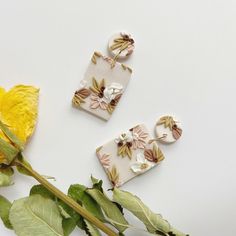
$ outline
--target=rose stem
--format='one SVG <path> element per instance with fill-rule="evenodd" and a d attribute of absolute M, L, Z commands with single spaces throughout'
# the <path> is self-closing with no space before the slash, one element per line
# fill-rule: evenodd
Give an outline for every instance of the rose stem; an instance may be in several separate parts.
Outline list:
<path fill-rule="evenodd" d="M 51 192 L 57 197 L 64 202 L 74 210 L 87 220 L 98 228 L 109 236 L 119 236 L 115 232 L 98 219 L 85 209 L 83 208 L 76 202 L 71 198 L 58 189 L 38 173 L 30 167 L 26 165 L 20 161 L 15 161 L 16 165 L 20 166 L 30 173 L 31 176 L 33 177 L 47 189 Z"/>

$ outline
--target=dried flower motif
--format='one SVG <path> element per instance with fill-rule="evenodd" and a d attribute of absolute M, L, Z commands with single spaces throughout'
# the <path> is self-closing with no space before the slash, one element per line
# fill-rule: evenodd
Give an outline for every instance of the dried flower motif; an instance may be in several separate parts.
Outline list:
<path fill-rule="evenodd" d="M 168 127 L 172 132 L 173 137 L 177 140 L 178 139 L 179 139 L 182 134 L 182 129 L 177 126 L 176 122 L 173 118 L 172 116 L 163 116 L 163 118 L 162 116 L 157 124 L 158 125 L 164 125 L 165 129 L 166 128 Z"/>
<path fill-rule="evenodd" d="M 130 55 L 133 52 L 134 48 L 134 42 L 133 38 L 129 35 L 125 33 L 120 33 L 120 37 L 115 39 L 114 38 L 114 42 L 109 49 L 113 51 L 118 50 L 119 53 L 123 51 L 123 50 L 127 50 L 127 52 L 126 56 Z"/>
<path fill-rule="evenodd" d="M 160 149 L 156 146 L 158 145 L 153 145 L 153 149 L 145 149 L 144 154 L 145 158 L 149 161 L 151 162 L 158 163 L 163 160 L 164 160 L 164 156 Z"/>
<path fill-rule="evenodd" d="M 132 145 L 133 149 L 144 149 L 146 145 L 146 138 L 148 137 L 148 133 L 145 132 L 140 125 L 139 125 L 135 127 L 130 130 L 132 133 L 133 140 L 132 141 Z"/>
<path fill-rule="evenodd" d="M 136 159 L 137 161 L 133 164 L 131 166 L 131 170 L 135 173 L 140 174 L 148 170 L 154 166 L 154 164 L 148 161 L 145 157 L 143 153 L 138 153 L 137 155 L 137 159 Z"/>
<path fill-rule="evenodd" d="M 103 153 L 105 154 L 101 154 L 98 152 L 97 154 L 100 161 L 103 167 L 107 169 L 110 167 L 110 155 L 108 154 Z"/>
<path fill-rule="evenodd" d="M 110 85 L 106 87 L 105 86 L 105 81 L 104 79 L 99 83 L 94 77 L 92 80 L 92 87 L 90 87 L 90 89 L 93 93 L 91 97 L 92 103 L 91 101 L 90 108 L 95 109 L 100 108 L 104 110 L 106 110 L 110 113 L 112 113 L 120 98 L 122 94 L 123 87 L 121 84 L 117 83 L 113 83 Z"/>
<path fill-rule="evenodd" d="M 90 88 L 91 91 L 96 94 L 100 96 L 101 97 L 103 97 L 103 92 L 105 88 L 105 81 L 103 78 L 99 83 L 93 76 L 92 81 L 92 86 Z"/>
<path fill-rule="evenodd" d="M 105 102 L 104 101 L 104 100 L 97 95 L 96 94 L 92 94 L 90 98 L 91 98 L 90 108 L 94 109 L 101 108 L 102 110 L 106 110 L 108 106 L 109 105 Z"/>
<path fill-rule="evenodd" d="M 117 139 L 115 139 L 116 144 L 117 142 L 118 150 L 117 155 L 123 157 L 128 156 L 130 160 L 132 157 L 132 150 L 131 150 L 133 138 L 132 134 L 129 130 L 129 132 L 121 134 Z"/>
<path fill-rule="evenodd" d="M 144 149 L 146 146 L 146 138 L 148 137 L 148 133 L 145 132 L 140 125 L 137 126 L 131 129 L 126 133 L 121 134 L 115 141 L 117 143 L 118 147 L 118 155 L 123 157 L 128 156 L 131 160 L 132 156 L 132 148 L 133 150 L 140 149 Z"/>
<path fill-rule="evenodd" d="M 118 145 L 118 150 L 117 155 L 123 157 L 128 156 L 129 159 L 133 158 L 132 157 L 132 151 L 131 149 L 132 143 L 127 143 L 122 145 L 121 146 L 119 142 Z"/>
<path fill-rule="evenodd" d="M 108 177 L 112 184 L 114 186 L 118 187 L 120 185 L 119 180 L 119 174 L 117 170 L 116 166 L 113 165 L 110 171 L 109 169 L 107 172 Z"/>
<path fill-rule="evenodd" d="M 90 97 L 91 91 L 89 89 L 85 88 L 80 88 L 82 89 L 77 90 L 74 95 L 72 102 L 75 106 L 80 107 L 81 105 L 81 104 L 85 102 L 84 99 L 88 97 L 89 95 Z"/>
<path fill-rule="evenodd" d="M 103 92 L 104 98 L 105 98 L 107 103 L 110 103 L 113 99 L 114 101 L 115 97 L 119 95 L 120 96 L 122 92 L 123 88 L 123 86 L 121 84 L 117 83 L 112 83 L 112 84 L 106 87 Z"/>
<path fill-rule="evenodd" d="M 171 131 L 172 129 L 172 128 L 175 123 L 174 119 L 172 118 L 174 117 L 168 116 L 163 116 L 163 118 L 162 116 L 157 124 L 158 125 L 164 125 L 165 129 L 166 128 L 168 127 Z"/>

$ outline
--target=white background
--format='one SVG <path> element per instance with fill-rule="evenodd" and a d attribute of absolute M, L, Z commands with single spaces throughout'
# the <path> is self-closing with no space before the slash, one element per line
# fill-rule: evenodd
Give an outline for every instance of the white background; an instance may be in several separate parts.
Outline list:
<path fill-rule="evenodd" d="M 105 180 L 105 188 L 110 187 L 102 168 L 95 156 L 95 148 L 127 129 L 139 123 L 145 123 L 152 132 L 158 117 L 163 114 L 175 114 L 183 123 L 184 131 L 182 139 L 175 144 L 161 147 L 166 157 L 165 161 L 153 170 L 121 187 L 138 195 L 152 209 L 161 214 L 179 229 L 193 236 L 236 236 L 236 166 L 235 148 L 236 120 L 235 102 L 236 96 L 236 26 L 236 2 L 232 0 L 168 0 L 110 1 L 112 0 L 88 1 L 69 0 L 65 1 L 0 0 L 0 85 L 7 88 L 21 83 L 34 85 L 41 88 L 38 125 L 35 134 L 28 145 L 25 153 L 32 164 L 40 173 L 56 177 L 55 185 L 65 192 L 71 183 L 82 183 L 88 185 L 90 174 Z M 124 96 L 109 122 L 105 122 L 84 112 L 72 108 L 71 99 L 85 71 L 94 49 L 106 53 L 107 40 L 111 34 L 118 30 L 126 30 L 133 34 L 136 41 L 136 48 L 134 53 L 126 63 L 133 68 L 132 79 Z M 35 181 L 27 177 L 15 175 L 15 186 L 0 189 L 0 193 L 12 200 L 26 196 Z M 5 229 L 0 223 L 0 235 L 9 236 L 15 234 Z M 130 232 L 126 235 L 144 235 L 139 232 Z M 78 230 L 72 235 L 82 235 Z"/>

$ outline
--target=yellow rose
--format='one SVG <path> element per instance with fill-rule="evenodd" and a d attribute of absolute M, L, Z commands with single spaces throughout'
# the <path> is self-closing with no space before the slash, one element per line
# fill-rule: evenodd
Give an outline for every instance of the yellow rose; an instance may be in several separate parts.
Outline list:
<path fill-rule="evenodd" d="M 5 89 L 0 87 L 0 164 L 10 164 L 19 151 L 24 147 L 28 139 L 32 134 L 35 128 L 38 111 L 38 101 L 39 89 L 31 86 L 18 85 L 6 92 Z"/>

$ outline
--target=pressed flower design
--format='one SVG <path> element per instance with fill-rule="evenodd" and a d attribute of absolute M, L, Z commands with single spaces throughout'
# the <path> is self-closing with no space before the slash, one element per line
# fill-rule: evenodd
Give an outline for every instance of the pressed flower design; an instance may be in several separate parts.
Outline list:
<path fill-rule="evenodd" d="M 121 133 L 118 137 L 99 147 L 98 147 L 96 151 L 98 158 L 103 166 L 105 171 L 109 178 L 111 183 L 116 186 L 120 186 L 130 180 L 136 176 L 145 172 L 157 165 L 164 159 L 164 155 L 159 148 L 156 142 L 151 142 L 150 144 L 151 137 L 146 128 L 144 124 L 140 124 L 130 129 L 126 133 Z"/>
<path fill-rule="evenodd" d="M 90 108 L 95 109 L 99 108 L 103 110 L 106 110 L 108 106 L 108 105 L 100 96 L 96 94 L 92 94 L 90 98 L 91 99 Z"/>
<path fill-rule="evenodd" d="M 91 92 L 92 91 L 90 108 L 95 109 L 99 108 L 103 110 L 107 110 L 110 113 L 112 113 L 115 107 L 119 101 L 121 97 L 123 89 L 123 87 L 121 84 L 117 83 L 113 83 L 110 85 L 106 87 L 105 86 L 105 81 L 103 78 L 99 83 L 94 77 L 92 80 L 92 85 L 90 88 Z"/>
<path fill-rule="evenodd" d="M 143 153 L 138 153 L 137 156 L 136 161 L 135 163 L 131 165 L 131 169 L 134 173 L 139 174 L 146 172 L 148 170 L 154 166 L 154 164 L 153 163 L 148 161 L 145 157 Z"/>
<path fill-rule="evenodd" d="M 80 107 L 82 103 L 85 103 L 84 99 L 88 97 L 91 93 L 91 91 L 90 90 L 85 88 L 80 88 L 82 89 L 77 90 L 74 95 L 72 102 L 75 106 Z"/>
<path fill-rule="evenodd" d="M 145 149 L 144 151 L 144 155 L 147 160 L 151 162 L 158 163 L 163 160 L 164 160 L 164 156 L 160 149 L 155 145 L 154 144 L 152 149 Z"/>
<path fill-rule="evenodd" d="M 133 149 L 141 149 L 145 148 L 146 144 L 146 138 L 148 137 L 148 133 L 147 133 L 144 131 L 143 131 L 142 127 L 138 125 L 138 126 L 135 127 L 129 130 L 132 132 L 133 139 L 132 144 Z"/>
<path fill-rule="evenodd" d="M 82 81 L 81 86 L 81 88 L 75 92 L 72 102 L 76 107 L 81 107 L 82 104 L 86 102 L 85 99 L 89 97 L 90 99 L 90 108 L 93 109 L 98 109 L 105 110 L 110 114 L 113 112 L 120 99 L 122 95 L 123 90 L 123 86 L 121 84 L 117 83 L 112 83 L 106 87 L 105 83 L 105 79 L 103 79 L 99 82 L 94 78 L 92 78 L 92 84 L 93 85 L 88 88 L 86 88 L 87 83 L 86 81 Z"/>
<path fill-rule="evenodd" d="M 164 125 L 165 128 L 169 128 L 170 129 L 175 140 L 178 140 L 182 134 L 182 129 L 179 127 L 178 126 L 176 122 L 173 118 L 174 117 L 168 116 L 164 116 L 163 118 L 162 116 L 157 124 L 158 125 Z"/>
<path fill-rule="evenodd" d="M 115 139 L 116 144 L 117 142 L 118 149 L 118 153 L 117 151 L 118 156 L 119 156 L 123 157 L 128 156 L 130 160 L 132 157 L 132 147 L 133 137 L 131 132 L 129 130 L 129 132 L 121 134 L 117 139 Z"/>
<path fill-rule="evenodd" d="M 133 51 L 134 49 L 134 39 L 130 36 L 132 35 L 126 34 L 128 33 L 121 32 L 119 38 L 114 39 L 114 43 L 111 45 L 110 49 L 113 51 L 117 50 L 119 52 L 125 50 L 127 50 L 126 56 L 130 55 Z"/>
<path fill-rule="evenodd" d="M 105 120 L 108 121 L 119 102 L 127 86 L 132 74 L 132 69 L 126 65 L 118 62 L 113 58 L 103 55 L 98 52 L 94 52 L 93 55 L 82 80 L 83 84 L 81 84 L 77 90 L 73 95 L 72 103 L 74 107 L 80 109 Z"/>
<path fill-rule="evenodd" d="M 145 132 L 140 125 L 137 126 L 131 129 L 126 133 L 121 134 L 115 141 L 117 143 L 118 149 L 118 156 L 122 156 L 123 157 L 128 156 L 131 160 L 132 156 L 132 150 L 140 149 L 144 149 L 146 145 L 146 140 L 148 136 L 148 133 Z"/>

